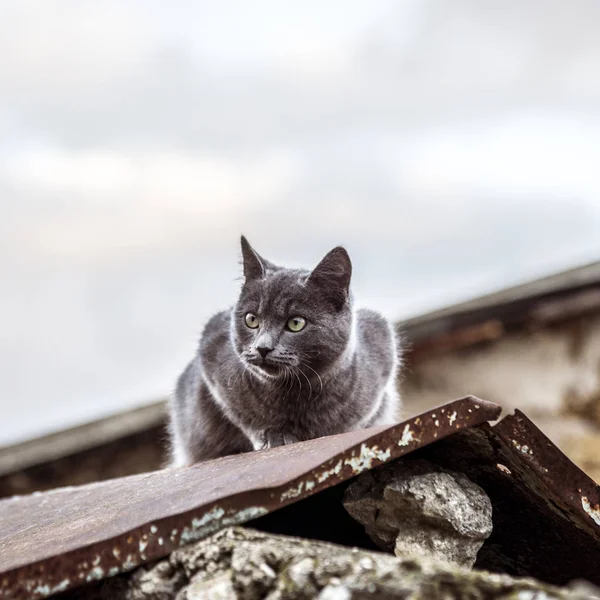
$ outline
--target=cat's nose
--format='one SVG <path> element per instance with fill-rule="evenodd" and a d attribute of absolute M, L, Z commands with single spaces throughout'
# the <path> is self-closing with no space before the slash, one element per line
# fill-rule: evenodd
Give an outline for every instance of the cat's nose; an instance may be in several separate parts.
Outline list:
<path fill-rule="evenodd" d="M 273 348 L 262 346 L 258 347 L 257 346 L 257 350 L 263 359 L 265 358 L 267 354 L 273 350 Z"/>

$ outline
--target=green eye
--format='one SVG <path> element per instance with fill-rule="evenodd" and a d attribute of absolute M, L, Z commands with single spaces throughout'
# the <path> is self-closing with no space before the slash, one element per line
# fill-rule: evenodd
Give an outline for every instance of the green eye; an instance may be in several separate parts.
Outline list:
<path fill-rule="evenodd" d="M 259 327 L 259 319 L 255 315 L 251 313 L 247 313 L 245 316 L 245 322 L 248 327 L 252 329 L 255 329 Z"/>
<path fill-rule="evenodd" d="M 306 321 L 303 317 L 297 316 L 290 318 L 287 322 L 287 327 L 289 331 L 295 332 L 299 332 L 306 326 Z"/>

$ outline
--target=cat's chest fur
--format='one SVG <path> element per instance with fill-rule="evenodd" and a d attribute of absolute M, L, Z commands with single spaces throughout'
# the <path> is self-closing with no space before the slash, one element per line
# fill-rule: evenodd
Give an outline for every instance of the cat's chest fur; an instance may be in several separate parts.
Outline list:
<path fill-rule="evenodd" d="M 235 317 L 234 311 L 225 311 L 215 316 L 205 330 L 200 348 L 200 357 L 204 376 L 210 390 L 226 415 L 250 437 L 255 438 L 257 433 L 266 430 L 286 432 L 300 440 L 340 432 L 363 425 L 369 425 L 368 417 L 375 417 L 374 410 L 386 390 L 386 384 L 395 370 L 395 341 L 384 319 L 372 311 L 357 311 L 357 340 L 353 341 L 354 349 L 321 374 L 308 372 L 299 368 L 290 370 L 280 377 L 259 376 L 249 371 L 237 355 L 231 335 L 232 321 Z M 377 360 L 368 360 L 376 355 Z"/>
<path fill-rule="evenodd" d="M 336 377 L 324 375 L 316 378 L 298 369 L 291 369 L 278 378 L 252 373 L 240 359 L 234 347 L 231 334 L 233 311 L 225 311 L 215 316 L 204 333 L 199 353 L 204 376 L 209 388 L 224 412 L 237 424 L 246 430 L 276 429 L 293 431 L 297 437 L 301 432 L 311 430 L 315 425 L 315 420 L 321 419 L 329 412 L 336 411 L 334 402 L 340 391 L 336 391 Z"/>

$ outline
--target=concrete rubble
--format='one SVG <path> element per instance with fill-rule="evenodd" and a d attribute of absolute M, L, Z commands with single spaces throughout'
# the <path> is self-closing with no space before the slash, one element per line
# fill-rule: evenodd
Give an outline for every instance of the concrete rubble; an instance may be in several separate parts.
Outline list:
<path fill-rule="evenodd" d="M 486 493 L 463 474 L 449 471 L 423 460 L 399 460 L 378 469 L 364 473 L 347 488 L 344 499 L 344 505 L 349 514 L 364 526 L 367 533 L 381 549 L 393 551 L 398 556 L 416 555 L 444 561 L 460 566 L 472 567 L 483 543 L 492 531 L 492 505 Z"/>
<path fill-rule="evenodd" d="M 323 600 L 381 599 L 446 600 L 469 598 L 475 600 L 581 600 L 594 598 L 591 588 L 580 587 L 581 591 L 558 588 L 532 580 L 466 569 L 422 558 L 402 557 L 348 548 L 327 543 L 261 533 L 250 529 L 231 528 L 223 530 L 204 540 L 179 550 L 152 566 L 139 568 L 131 576 L 120 576 L 88 588 L 80 589 L 61 596 L 62 600 L 217 600 L 302 600 L 312 598 Z"/>

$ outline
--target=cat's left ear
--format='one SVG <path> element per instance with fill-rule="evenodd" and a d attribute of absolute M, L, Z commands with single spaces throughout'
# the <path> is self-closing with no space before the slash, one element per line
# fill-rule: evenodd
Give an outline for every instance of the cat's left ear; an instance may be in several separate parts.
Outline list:
<path fill-rule="evenodd" d="M 268 268 L 273 268 L 273 265 L 259 255 L 251 246 L 243 234 L 241 237 L 241 245 L 243 261 L 243 268 L 245 280 L 261 279 L 265 277 Z"/>
<path fill-rule="evenodd" d="M 309 283 L 315 284 L 329 295 L 338 308 L 341 308 L 349 297 L 349 290 L 352 271 L 352 264 L 349 255 L 343 247 L 339 246 L 332 250 L 326 255 L 312 272 L 308 279 Z"/>

